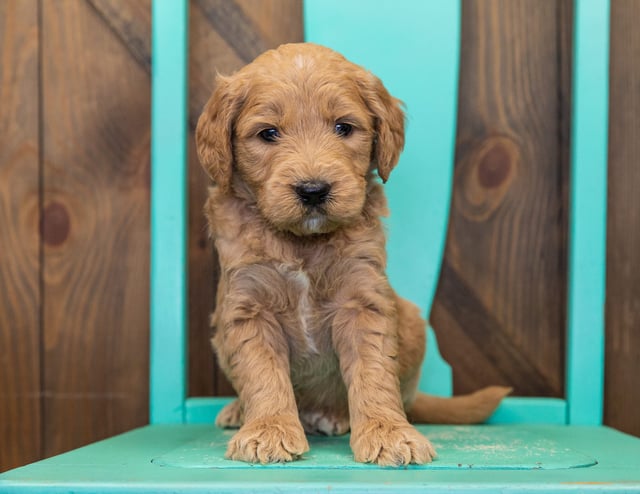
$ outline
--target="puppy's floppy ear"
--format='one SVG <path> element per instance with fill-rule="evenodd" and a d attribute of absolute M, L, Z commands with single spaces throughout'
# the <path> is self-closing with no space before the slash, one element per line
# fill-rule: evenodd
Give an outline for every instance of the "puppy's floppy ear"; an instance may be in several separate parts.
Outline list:
<path fill-rule="evenodd" d="M 224 190 L 228 189 L 230 185 L 233 160 L 233 148 L 232 143 L 234 123 L 242 104 L 242 95 L 233 88 L 238 86 L 233 83 L 233 77 L 225 77 L 218 75 L 216 79 L 216 86 L 214 92 L 205 106 L 196 126 L 196 143 L 198 156 L 201 164 L 216 184 Z"/>
<path fill-rule="evenodd" d="M 375 130 L 376 134 L 373 147 L 372 158 L 373 165 L 377 166 L 377 171 L 383 182 L 387 181 L 391 171 L 396 165 L 404 145 L 404 136 L 405 116 L 401 108 L 402 102 L 390 95 L 380 80 L 372 74 L 367 73 L 360 85 L 366 103 L 375 118 Z"/>

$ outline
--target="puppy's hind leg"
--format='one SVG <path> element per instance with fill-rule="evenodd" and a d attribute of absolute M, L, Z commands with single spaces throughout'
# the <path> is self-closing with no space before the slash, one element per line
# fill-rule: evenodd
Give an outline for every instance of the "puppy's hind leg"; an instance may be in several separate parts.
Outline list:
<path fill-rule="evenodd" d="M 228 429 L 240 428 L 244 422 L 244 413 L 241 401 L 236 399 L 224 406 L 217 416 L 215 422 L 218 427 Z"/>
<path fill-rule="evenodd" d="M 333 436 L 346 434 L 350 428 L 349 418 L 347 414 L 333 413 L 317 411 L 304 411 L 299 414 L 305 433 L 316 435 Z"/>
<path fill-rule="evenodd" d="M 494 411 L 505 396 L 510 393 L 511 388 L 499 386 L 492 386 L 468 395 L 445 398 L 426 395 L 417 391 L 421 368 L 425 350 L 425 340 L 426 322 L 421 318 L 419 309 L 413 304 L 399 297 L 396 297 L 398 320 L 399 369 L 403 400 L 406 412 L 410 421 L 416 423 L 451 424 L 468 424 L 484 422 Z"/>

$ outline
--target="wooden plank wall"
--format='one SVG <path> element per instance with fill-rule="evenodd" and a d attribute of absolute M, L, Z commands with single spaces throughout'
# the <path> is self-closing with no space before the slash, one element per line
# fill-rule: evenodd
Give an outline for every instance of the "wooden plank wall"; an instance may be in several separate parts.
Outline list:
<path fill-rule="evenodd" d="M 0 471 L 144 424 L 147 420 L 149 184 L 150 0 L 76 0 L 70 1 L 0 0 Z M 444 354 L 453 365 L 457 393 L 490 383 L 513 384 L 518 395 L 563 395 L 566 242 L 571 46 L 571 0 L 464 0 L 459 120 L 453 204 L 442 273 L 431 316 Z M 612 12 L 611 99 L 607 311 L 606 423 L 640 436 L 640 390 L 635 382 L 640 370 L 640 205 L 638 198 L 640 145 L 640 41 L 634 20 L 640 18 L 640 4 L 635 0 L 615 0 Z M 190 0 L 190 129 L 209 95 L 216 72 L 230 73 L 270 46 L 302 39 L 302 0 Z M 207 239 L 202 209 L 208 180 L 199 167 L 192 141 L 189 148 L 190 186 L 189 249 L 190 285 L 189 390 L 192 395 L 228 394 L 231 389 L 217 369 L 208 347 L 208 315 L 213 305 L 217 262 Z"/>
<path fill-rule="evenodd" d="M 608 230 L 606 327 L 605 422 L 614 427 L 640 436 L 640 386 L 638 378 L 640 374 L 640 193 L 640 83 L 640 35 L 637 25 L 640 15 L 640 2 L 633 0 L 614 0 L 612 5 L 610 101 Z"/>
<path fill-rule="evenodd" d="M 0 2 L 0 348 L 0 469 L 35 460 L 42 456 L 41 437 L 42 410 L 40 406 L 41 376 L 41 298 L 40 281 L 41 251 L 38 229 L 40 204 L 39 171 L 38 73 L 39 65 L 38 11 L 36 2 Z"/>
<path fill-rule="evenodd" d="M 432 312 L 432 323 L 438 335 L 444 357 L 453 363 L 455 392 L 467 392 L 489 383 L 511 384 L 519 396 L 563 396 L 565 294 L 566 185 L 568 173 L 568 126 L 570 83 L 566 70 L 570 65 L 570 2 L 506 1 L 469 1 L 463 3 L 462 43 L 456 159 L 451 215 L 442 273 Z"/>
<path fill-rule="evenodd" d="M 143 423 L 146 415 L 148 315 L 142 308 L 148 304 L 149 145 L 150 141 L 148 74 L 136 61 L 90 2 L 41 3 L 41 102 L 43 262 L 43 391 L 43 451 L 46 456 Z"/>

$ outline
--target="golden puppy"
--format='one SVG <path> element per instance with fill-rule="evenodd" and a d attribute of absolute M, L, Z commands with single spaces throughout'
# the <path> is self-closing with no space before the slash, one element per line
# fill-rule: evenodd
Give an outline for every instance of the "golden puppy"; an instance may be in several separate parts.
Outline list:
<path fill-rule="evenodd" d="M 443 400 L 415 392 L 425 348 L 425 325 L 416 306 L 396 296 L 385 275 L 385 239 L 380 217 L 387 214 L 385 198 L 375 172 L 386 182 L 404 145 L 404 117 L 399 100 L 391 97 L 378 78 L 329 49 L 311 44 L 289 44 L 267 52 L 230 77 L 218 77 L 214 92 L 197 124 L 196 139 L 200 161 L 215 183 L 205 209 L 221 265 L 213 343 L 221 365 L 240 397 L 220 412 L 216 423 L 223 427 L 241 427 L 228 445 L 227 458 L 259 463 L 292 461 L 308 450 L 305 433 L 342 434 L 351 430 L 351 445 L 356 461 L 392 465 L 429 462 L 436 455 L 429 441 L 410 424 L 406 416 L 417 422 L 478 422 L 488 417 L 508 389 L 495 387 L 464 397 Z"/>

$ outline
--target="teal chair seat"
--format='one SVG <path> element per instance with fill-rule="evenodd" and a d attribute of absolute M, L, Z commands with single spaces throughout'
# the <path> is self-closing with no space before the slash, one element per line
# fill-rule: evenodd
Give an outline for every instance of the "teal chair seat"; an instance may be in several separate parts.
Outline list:
<path fill-rule="evenodd" d="M 576 0 L 575 20 L 569 285 L 566 398 L 506 398 L 486 426 L 418 426 L 432 441 L 440 454 L 433 464 L 396 469 L 354 463 L 347 437 L 310 437 L 311 451 L 296 463 L 262 466 L 224 460 L 224 450 L 231 433 L 213 427 L 214 417 L 230 398 L 187 398 L 186 387 L 186 121 L 187 0 L 153 1 L 152 248 L 150 425 L 1 475 L 0 493 L 40 493 L 371 492 L 522 492 L 563 491 L 640 492 L 640 440 L 602 425 L 603 352 L 607 142 L 608 1 L 604 0 Z M 389 276 L 399 293 L 421 305 L 427 315 L 434 293 L 444 244 L 452 180 L 456 116 L 460 18 L 459 1 L 384 2 L 307 0 L 305 4 L 306 39 L 333 47 L 379 75 L 394 94 L 406 101 L 410 119 L 406 150 L 387 190 L 393 215 L 389 222 Z M 451 370 L 439 355 L 433 331 L 429 330 L 427 355 L 420 389 L 440 395 L 451 395 Z M 409 198 L 420 197 L 419 206 Z"/>

